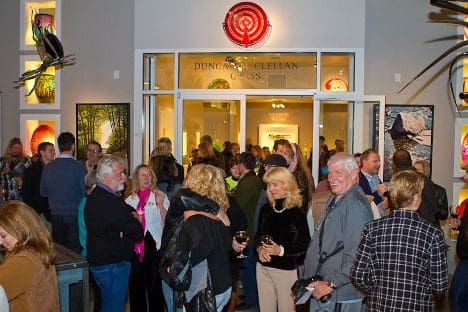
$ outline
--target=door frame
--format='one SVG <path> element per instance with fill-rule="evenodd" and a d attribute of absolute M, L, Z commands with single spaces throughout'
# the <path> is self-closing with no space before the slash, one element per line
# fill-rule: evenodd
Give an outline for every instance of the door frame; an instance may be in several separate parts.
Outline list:
<path fill-rule="evenodd" d="M 246 109 L 246 94 L 224 94 L 205 92 L 177 92 L 177 102 L 175 106 L 175 137 L 179 138 L 183 138 L 183 104 L 185 100 L 213 100 L 218 101 L 227 100 L 240 102 L 240 123 L 239 127 L 240 131 L 240 143 L 245 142 L 245 128 L 246 115 L 245 117 Z M 182 164 L 183 140 L 181 139 L 179 140 L 175 140 L 174 155 L 178 162 Z M 240 144 L 241 153 L 245 148 L 244 144 Z"/>
<path fill-rule="evenodd" d="M 386 99 L 384 95 L 362 95 L 344 92 L 337 92 L 332 94 L 329 92 L 317 92 L 314 98 L 314 117 L 313 124 L 315 125 L 313 135 L 313 146 L 312 169 L 312 174 L 316 182 L 318 182 L 319 151 L 319 136 L 320 110 L 321 102 L 328 101 L 345 101 L 357 103 L 372 102 L 379 102 L 379 114 L 378 147 L 378 151 L 381 161 L 381 165 L 379 171 L 379 175 L 382 180 L 383 176 L 384 145 L 384 119 Z"/>

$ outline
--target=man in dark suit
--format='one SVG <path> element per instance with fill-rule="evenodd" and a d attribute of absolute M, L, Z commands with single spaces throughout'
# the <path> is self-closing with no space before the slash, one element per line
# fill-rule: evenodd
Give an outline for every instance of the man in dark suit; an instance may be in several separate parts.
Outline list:
<path fill-rule="evenodd" d="M 34 209 L 40 216 L 41 214 L 50 222 L 51 220 L 51 214 L 48 202 L 48 198 L 40 195 L 40 184 L 43 167 L 53 160 L 55 159 L 55 149 L 54 144 L 47 142 L 41 142 L 38 147 L 38 151 L 40 158 L 24 171 L 23 175 L 22 194 L 23 201 Z"/>
<path fill-rule="evenodd" d="M 386 186 L 383 184 L 378 175 L 381 163 L 379 153 L 374 149 L 368 149 L 361 153 L 360 157 L 361 163 L 361 169 L 359 173 L 359 184 L 363 190 L 365 194 L 373 197 L 373 200 L 379 209 L 381 217 L 383 216 L 386 208 L 388 207 L 388 199 L 383 195 L 388 191 Z"/>

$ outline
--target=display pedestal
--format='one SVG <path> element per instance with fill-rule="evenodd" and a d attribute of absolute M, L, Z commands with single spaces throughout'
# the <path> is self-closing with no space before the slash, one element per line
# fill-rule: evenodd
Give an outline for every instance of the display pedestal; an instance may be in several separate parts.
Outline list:
<path fill-rule="evenodd" d="M 87 312 L 89 309 L 89 265 L 85 258 L 84 258 L 72 251 L 60 245 L 55 244 L 56 262 L 56 267 L 59 291 L 60 307 L 60 312 L 79 311 Z"/>

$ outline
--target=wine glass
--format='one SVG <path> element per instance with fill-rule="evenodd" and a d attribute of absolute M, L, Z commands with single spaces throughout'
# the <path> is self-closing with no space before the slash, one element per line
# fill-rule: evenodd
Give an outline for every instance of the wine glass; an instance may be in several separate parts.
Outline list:
<path fill-rule="evenodd" d="M 458 219 L 459 216 L 456 210 L 457 207 L 449 206 L 449 209 L 451 217 L 455 219 Z"/>
<path fill-rule="evenodd" d="M 236 240 L 239 244 L 244 244 L 242 243 L 248 242 L 249 238 L 246 231 L 236 231 L 235 236 L 234 236 Z M 247 256 L 243 254 L 243 249 L 238 256 L 236 257 L 240 259 L 247 258 Z"/>
<path fill-rule="evenodd" d="M 458 232 L 458 228 L 460 224 L 458 212 L 457 214 L 457 206 L 453 207 L 454 206 L 449 206 L 449 210 L 451 218 L 450 223 L 449 221 L 450 229 L 449 236 L 452 241 L 456 241 L 457 240 Z"/>
<path fill-rule="evenodd" d="M 273 240 L 271 236 L 269 235 L 264 235 L 261 242 L 263 243 L 261 244 L 272 245 L 273 245 Z"/>

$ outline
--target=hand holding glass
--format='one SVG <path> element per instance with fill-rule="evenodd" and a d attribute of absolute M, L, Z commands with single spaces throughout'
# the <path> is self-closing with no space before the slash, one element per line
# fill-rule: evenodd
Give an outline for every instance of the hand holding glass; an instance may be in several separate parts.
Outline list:
<path fill-rule="evenodd" d="M 236 240 L 239 244 L 242 244 L 248 242 L 249 238 L 246 231 L 237 231 L 234 236 Z M 243 254 L 243 251 L 241 251 L 239 255 L 236 257 L 241 259 L 243 258 L 247 258 L 247 256 Z"/>

